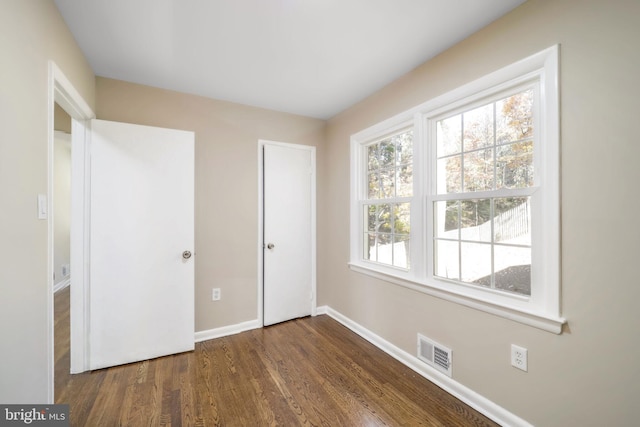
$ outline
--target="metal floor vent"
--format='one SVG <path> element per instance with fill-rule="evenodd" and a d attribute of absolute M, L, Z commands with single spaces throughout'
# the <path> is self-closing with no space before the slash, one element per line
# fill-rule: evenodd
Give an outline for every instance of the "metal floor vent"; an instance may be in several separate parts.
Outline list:
<path fill-rule="evenodd" d="M 425 337 L 418 333 L 418 358 L 443 373 L 451 377 L 452 373 L 452 350 Z"/>

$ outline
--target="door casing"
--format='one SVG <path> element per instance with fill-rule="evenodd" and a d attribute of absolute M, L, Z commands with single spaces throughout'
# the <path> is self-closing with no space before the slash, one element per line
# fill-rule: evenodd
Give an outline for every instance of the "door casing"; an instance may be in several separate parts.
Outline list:
<path fill-rule="evenodd" d="M 85 290 L 88 285 L 88 273 L 85 262 L 88 258 L 87 252 L 89 213 L 85 208 L 87 198 L 86 189 L 88 154 L 86 147 L 86 127 L 89 120 L 95 118 L 94 112 L 60 69 L 52 60 L 48 63 L 48 108 L 47 127 L 48 131 L 47 148 L 48 152 L 47 167 L 47 209 L 48 215 L 47 224 L 47 337 L 47 373 L 47 403 L 54 403 L 54 371 L 54 302 L 53 293 L 54 281 L 53 277 L 54 261 L 53 204 L 54 172 L 54 114 L 55 102 L 72 118 L 72 146 L 71 231 L 71 255 L 70 264 L 73 271 L 71 293 L 71 373 L 86 371 L 86 354 L 85 339 L 86 311 Z"/>

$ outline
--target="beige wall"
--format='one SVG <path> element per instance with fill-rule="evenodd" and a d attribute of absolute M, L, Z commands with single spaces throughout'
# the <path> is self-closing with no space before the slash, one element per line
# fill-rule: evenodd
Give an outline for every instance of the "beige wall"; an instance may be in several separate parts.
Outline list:
<path fill-rule="evenodd" d="M 636 304 L 640 296 L 635 261 L 640 249 L 640 228 L 634 225 L 634 214 L 640 207 L 632 187 L 640 178 L 636 163 L 640 149 L 635 137 L 640 68 L 639 1 L 559 0 L 533 0 L 328 122 L 284 114 L 101 78 L 96 80 L 51 0 L 4 0 L 0 6 L 0 49 L 9 65 L 0 67 L 0 119 L 4 135 L 0 142 L 0 241 L 0 355 L 0 403 L 47 401 L 47 223 L 36 219 L 36 194 L 47 192 L 47 60 L 53 59 L 92 108 L 96 94 L 98 118 L 190 130 L 196 132 L 196 329 L 200 331 L 256 319 L 257 241 L 257 140 L 261 138 L 318 146 L 318 299 L 412 354 L 418 331 L 454 349 L 454 379 L 528 421 L 541 426 L 635 424 L 635 401 L 640 394 L 638 325 L 640 320 Z M 562 310 L 569 323 L 562 335 L 556 335 L 350 272 L 347 267 L 349 247 L 349 135 L 366 127 L 555 43 L 561 43 L 562 265 Z M 509 346 L 512 342 L 529 348 L 529 373 L 509 367 Z M 222 287 L 223 300 L 214 303 L 210 300 L 211 287 Z"/>
<path fill-rule="evenodd" d="M 570 426 L 635 425 L 637 421 L 636 405 L 640 392 L 640 341 L 638 337 L 640 288 L 636 263 L 640 248 L 640 227 L 636 226 L 635 212 L 640 211 L 640 201 L 633 190 L 640 179 L 640 147 L 637 137 L 640 61 L 639 1 L 562 0 L 530 0 L 511 13 L 328 122 L 323 177 L 324 190 L 319 201 L 320 246 L 319 251 L 319 303 L 328 305 L 414 355 L 416 334 L 420 332 L 453 349 L 454 379 L 537 426 Z M 349 135 L 447 91 L 558 42 L 561 46 L 562 265 L 562 313 L 569 320 L 563 335 L 556 335 L 348 271 L 349 243 Z M 509 347 L 512 342 L 529 348 L 529 373 L 525 373 L 510 367 Z"/>
<path fill-rule="evenodd" d="M 324 121 L 250 107 L 103 78 L 96 78 L 97 117 L 101 119 L 195 131 L 195 235 L 196 287 L 195 291 L 196 331 L 203 331 L 257 319 L 258 201 L 258 140 L 263 139 L 317 146 L 321 156 L 324 137 Z M 211 302 L 211 289 L 221 288 L 222 300 Z M 318 182 L 324 178 L 319 175 Z"/>
<path fill-rule="evenodd" d="M 54 129 L 60 131 L 71 134 L 71 117 L 66 112 L 59 104 L 55 103 L 54 106 Z"/>
<path fill-rule="evenodd" d="M 48 281 L 47 264 L 47 221 L 38 220 L 36 214 L 37 194 L 47 194 L 48 80 L 48 61 L 53 59 L 91 107 L 94 102 L 94 75 L 51 0 L 26 1 L 22 0 L 3 0 L 0 4 L 0 51 L 3 57 L 0 74 L 0 126 L 2 133 L 0 140 L 0 198 L 2 205 L 0 212 L 0 338 L 0 402 L 43 403 L 47 401 L 48 367 L 47 343 L 49 332 L 47 328 Z"/>

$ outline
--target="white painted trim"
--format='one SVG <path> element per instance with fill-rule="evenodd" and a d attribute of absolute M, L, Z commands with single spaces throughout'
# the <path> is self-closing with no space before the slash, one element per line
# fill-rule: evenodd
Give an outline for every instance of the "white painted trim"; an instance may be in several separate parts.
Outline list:
<path fill-rule="evenodd" d="M 67 277 L 63 280 L 62 280 L 54 285 L 53 290 L 54 294 L 64 289 L 70 285 L 71 281 L 70 282 L 70 277 Z"/>
<path fill-rule="evenodd" d="M 392 275 L 382 271 L 377 271 L 370 267 L 363 267 L 357 264 L 350 263 L 349 268 L 353 271 L 364 274 L 388 282 L 448 301 L 501 317 L 556 334 L 561 334 L 563 325 L 567 322 L 565 318 L 548 315 L 527 311 L 523 309 L 517 309 L 488 300 L 484 300 L 476 297 L 471 297 L 466 294 L 454 292 L 451 288 L 435 284 L 427 285 L 421 282 L 416 282 Z M 505 296 L 512 298 L 516 301 L 524 298 L 514 294 L 506 294 Z"/>
<path fill-rule="evenodd" d="M 54 236 L 53 229 L 54 213 L 53 209 L 54 165 L 54 103 L 58 103 L 71 117 L 73 125 L 72 136 L 72 151 L 73 149 L 73 134 L 83 129 L 83 123 L 96 115 L 60 69 L 52 60 L 48 62 L 48 99 L 47 112 L 48 140 L 47 181 L 48 209 L 49 213 L 47 231 L 47 345 L 47 403 L 54 403 L 54 309 L 53 305 L 54 281 L 53 276 Z M 72 254 L 71 261 L 72 267 L 76 273 L 74 277 L 79 278 L 77 286 L 72 287 L 71 306 L 75 305 L 73 293 L 74 289 L 82 294 L 84 287 L 84 269 L 83 262 L 77 263 Z M 72 323 L 71 340 L 72 345 L 71 358 L 71 370 L 73 374 L 74 358 L 74 349 L 84 355 L 84 346 L 82 342 L 78 344 L 74 343 L 73 323 Z M 82 320 L 72 314 L 72 322 L 81 322 L 84 327 Z M 72 158 L 72 181 L 77 173 L 74 169 Z M 78 136 L 84 145 L 84 131 Z M 72 217 L 73 213 L 74 194 L 72 188 Z M 84 313 L 86 307 L 82 304 L 80 308 Z M 73 252 L 74 242 L 72 238 L 71 247 Z M 76 225 L 82 230 L 84 224 Z M 72 234 L 74 224 L 72 219 Z"/>
<path fill-rule="evenodd" d="M 50 61 L 48 72 L 47 137 L 47 213 L 49 213 L 47 221 L 47 284 L 46 288 L 47 296 L 47 345 L 46 349 L 47 353 L 47 403 L 54 403 L 55 395 L 55 378 L 54 325 L 55 325 L 54 296 L 54 272 L 55 268 L 54 257 L 54 213 L 53 209 L 54 181 L 54 151 L 55 143 L 54 120 L 55 102 L 57 93 L 56 68 L 54 63 Z"/>
<path fill-rule="evenodd" d="M 547 331 L 560 334 L 564 323 L 560 302 L 560 236 L 559 89 L 558 84 L 559 46 L 555 45 L 457 88 L 351 136 L 350 257 L 349 265 L 352 270 L 474 308 Z M 536 136 L 545 143 L 534 143 L 538 154 L 534 155 L 536 177 L 535 187 L 519 190 L 481 192 L 472 194 L 436 195 L 432 173 L 419 174 L 435 167 L 424 162 L 428 159 L 434 161 L 435 146 L 423 137 L 430 131 L 428 123 L 443 115 L 471 105 L 481 104 L 503 92 L 534 83 L 541 100 L 536 108 L 540 123 Z M 431 246 L 433 239 L 433 227 L 428 224 L 433 216 L 431 210 L 433 200 L 496 197 L 527 194 L 536 202 L 532 215 L 534 221 L 532 264 L 532 291 L 530 296 L 516 295 L 442 279 L 435 276 Z M 364 146 L 407 125 L 413 116 L 415 141 L 426 141 L 425 147 L 414 143 L 414 194 L 411 213 L 411 270 L 403 270 L 365 260 L 363 255 L 362 232 L 363 228 L 362 201 L 366 199 L 366 170 Z"/>
<path fill-rule="evenodd" d="M 72 118 L 72 144 L 71 167 L 72 171 L 71 190 L 71 224 L 70 259 L 71 269 L 74 273 L 71 279 L 73 284 L 71 288 L 70 297 L 71 322 L 70 327 L 70 373 L 81 373 L 89 370 L 89 326 L 90 312 L 89 308 L 90 276 L 90 173 L 90 121 L 79 121 Z"/>
<path fill-rule="evenodd" d="M 316 182 L 317 178 L 316 171 L 316 148 L 312 146 L 311 153 L 312 170 L 311 173 L 311 187 L 311 237 L 311 285 L 312 289 L 311 304 L 311 315 L 316 317 L 317 297 L 317 238 L 316 231 L 317 233 L 316 192 Z"/>
<path fill-rule="evenodd" d="M 260 139 L 257 144 L 258 156 L 258 227 L 257 250 L 257 271 L 258 275 L 257 280 L 257 318 L 261 328 L 264 324 L 264 243 L 264 158 L 264 144 Z"/>
<path fill-rule="evenodd" d="M 414 130 L 414 142 L 418 136 L 416 130 L 419 121 L 410 111 L 402 113 L 351 136 L 350 163 L 350 260 L 360 260 L 364 258 L 363 253 L 364 248 L 362 241 L 363 217 L 362 213 L 363 205 L 367 203 L 368 182 L 366 180 L 367 165 L 363 150 L 365 146 L 402 131 Z M 416 250 L 410 252 L 410 263 L 413 269 L 407 269 L 376 263 L 376 267 L 395 275 L 403 277 L 417 279 L 422 272 L 421 263 L 417 258 Z M 421 200 L 419 196 L 420 192 L 415 189 L 420 183 L 420 170 L 415 166 L 415 162 L 419 157 L 420 149 L 418 144 L 414 144 L 414 195 L 410 198 L 412 219 L 422 218 Z M 411 243 L 417 247 L 422 247 L 421 226 L 412 220 L 411 227 Z M 391 198 L 385 199 L 385 203 L 396 203 L 398 199 Z"/>
<path fill-rule="evenodd" d="M 260 327 L 264 325 L 264 276 L 263 249 L 265 244 L 264 239 L 264 146 L 269 145 L 286 147 L 311 151 L 311 178 L 312 182 L 311 195 L 311 284 L 312 291 L 311 302 L 311 316 L 317 315 L 316 303 L 317 299 L 317 218 L 316 207 L 317 191 L 316 180 L 317 176 L 316 155 L 316 147 L 307 145 L 287 143 L 260 139 L 258 143 L 258 234 L 257 256 L 258 274 L 257 282 L 258 306 L 257 310 Z"/>
<path fill-rule="evenodd" d="M 527 191 L 518 189 L 437 196 L 433 171 L 431 185 L 427 195 L 426 219 L 433 217 L 431 202 L 437 200 L 498 197 L 521 195 L 530 195 L 532 202 L 532 272 L 531 295 L 525 300 L 518 300 L 499 292 L 490 293 L 478 287 L 457 286 L 458 292 L 493 305 L 501 306 L 522 312 L 525 318 L 531 318 L 529 312 L 541 319 L 561 319 L 560 294 L 560 266 L 559 237 L 560 204 L 558 191 L 560 187 L 559 156 L 558 63 L 559 47 L 556 45 L 429 101 L 423 105 L 423 122 L 431 124 L 431 134 L 435 135 L 435 122 L 444 114 L 451 114 L 459 109 L 485 103 L 509 91 L 531 88 L 539 95 L 539 102 L 535 102 L 537 129 L 535 133 L 534 156 L 535 183 Z M 437 283 L 446 283 L 434 275 L 433 256 L 426 256 L 428 272 L 425 285 L 440 288 Z M 430 160 L 434 162 L 426 167 L 435 172 L 435 145 L 432 143 Z M 427 242 L 433 242 L 432 228 L 428 227 Z M 561 325 L 557 325 L 557 333 L 561 333 Z M 509 313 L 505 318 L 513 318 Z"/>
<path fill-rule="evenodd" d="M 80 120 L 88 120 L 94 118 L 95 114 L 90 107 L 75 88 L 70 81 L 53 61 L 49 61 L 50 90 L 54 90 L 54 101 L 60 105 L 71 117 Z M 54 130 L 52 125 L 51 130 Z"/>
<path fill-rule="evenodd" d="M 347 317 L 327 306 L 317 307 L 317 314 L 326 314 L 354 332 L 414 371 L 471 407 L 501 425 L 516 427 L 529 427 L 533 425 L 481 395 L 424 363 L 415 356 L 408 353 Z"/>
<path fill-rule="evenodd" d="M 259 318 L 254 320 L 244 322 L 237 324 L 201 331 L 195 332 L 195 342 L 200 342 L 223 337 L 233 335 L 250 330 L 262 328 L 262 322 Z"/>

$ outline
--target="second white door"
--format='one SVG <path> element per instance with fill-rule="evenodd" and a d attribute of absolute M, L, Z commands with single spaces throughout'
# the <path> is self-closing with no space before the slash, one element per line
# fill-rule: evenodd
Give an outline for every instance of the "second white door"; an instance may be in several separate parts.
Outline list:
<path fill-rule="evenodd" d="M 263 281 L 264 311 L 263 322 L 265 326 L 312 314 L 312 308 L 315 303 L 315 240 L 314 236 L 315 220 L 315 147 L 275 143 L 265 143 L 263 147 L 263 204 L 264 235 L 263 262 Z"/>

